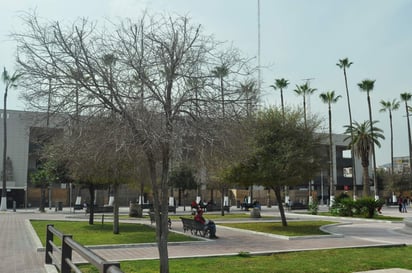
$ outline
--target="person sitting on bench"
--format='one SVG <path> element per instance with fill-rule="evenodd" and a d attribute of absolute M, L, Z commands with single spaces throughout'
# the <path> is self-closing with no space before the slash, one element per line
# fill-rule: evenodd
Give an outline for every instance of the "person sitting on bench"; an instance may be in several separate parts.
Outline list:
<path fill-rule="evenodd" d="M 209 230 L 210 234 L 209 238 L 213 239 L 217 239 L 218 238 L 216 235 L 216 227 L 215 223 L 211 220 L 208 220 L 203 217 L 203 210 L 199 209 L 198 209 L 197 213 L 194 218 L 195 221 L 199 222 L 204 225 L 208 227 L 205 227 Z"/>

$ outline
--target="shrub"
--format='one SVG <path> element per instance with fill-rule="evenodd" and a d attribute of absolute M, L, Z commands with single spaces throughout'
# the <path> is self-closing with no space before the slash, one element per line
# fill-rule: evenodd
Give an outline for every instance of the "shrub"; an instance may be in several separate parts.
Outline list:
<path fill-rule="evenodd" d="M 360 199 L 356 201 L 358 202 L 357 203 L 359 208 L 359 213 L 367 218 L 373 218 L 375 214 L 377 209 L 383 206 L 384 202 L 385 201 L 381 199 L 375 200 L 374 198 L 370 197 L 364 197 Z"/>
<path fill-rule="evenodd" d="M 342 193 L 337 197 L 336 198 L 333 204 L 330 209 L 331 214 L 333 215 L 344 216 L 353 216 L 355 208 L 355 203 L 346 193 Z"/>
<path fill-rule="evenodd" d="M 318 201 L 314 200 L 311 204 L 309 204 L 308 208 L 309 212 L 313 215 L 317 215 L 318 213 L 319 205 Z"/>
<path fill-rule="evenodd" d="M 337 197 L 334 203 L 330 209 L 331 214 L 341 216 L 347 216 L 351 217 L 355 215 L 359 215 L 368 218 L 373 218 L 376 213 L 377 209 L 383 206 L 384 200 L 378 199 L 380 200 L 374 200 L 374 198 L 368 197 L 364 197 L 355 201 L 345 194 L 342 194 L 338 197 Z"/>

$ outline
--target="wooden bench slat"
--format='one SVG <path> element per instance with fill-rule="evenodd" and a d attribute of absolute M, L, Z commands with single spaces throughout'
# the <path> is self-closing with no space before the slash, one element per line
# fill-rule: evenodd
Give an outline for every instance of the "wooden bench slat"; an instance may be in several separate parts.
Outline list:
<path fill-rule="evenodd" d="M 181 218 L 183 224 L 183 228 L 184 232 L 189 231 L 190 231 L 192 235 L 197 235 L 202 237 L 206 237 L 209 233 L 209 230 L 207 226 L 202 224 L 203 223 L 198 222 L 193 219 L 180 217 L 180 220 Z"/>

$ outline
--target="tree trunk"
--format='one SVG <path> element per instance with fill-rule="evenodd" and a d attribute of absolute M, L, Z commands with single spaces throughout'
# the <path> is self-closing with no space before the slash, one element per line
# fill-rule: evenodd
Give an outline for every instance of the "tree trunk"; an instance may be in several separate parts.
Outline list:
<path fill-rule="evenodd" d="M 356 198 L 356 172 L 354 148 L 352 147 L 351 148 L 352 169 L 352 173 L 353 189 L 353 196 L 355 200 Z M 352 115 L 351 111 L 350 98 L 348 89 L 347 76 L 346 69 L 347 68 L 343 67 L 345 83 L 346 92 L 348 109 L 349 115 L 350 126 L 352 129 Z M 353 139 L 353 132 L 351 129 L 351 142 Z"/>
<path fill-rule="evenodd" d="M 94 223 L 94 212 L 95 194 L 95 188 L 93 184 L 92 184 L 88 186 L 90 198 L 89 209 L 89 225 L 93 225 Z"/>
<path fill-rule="evenodd" d="M 45 192 L 46 190 L 44 186 L 42 186 L 41 189 L 40 205 L 39 210 L 41 212 L 45 212 Z"/>
<path fill-rule="evenodd" d="M 334 195 L 336 191 L 335 188 L 335 184 L 333 178 L 333 151 L 332 132 L 332 116 L 330 102 L 329 105 L 329 111 L 328 109 L 329 117 L 329 171 L 330 191 L 330 204 L 331 206 L 334 199 Z"/>
<path fill-rule="evenodd" d="M 2 188 L 2 196 L 1 201 L 0 208 L 3 212 L 7 210 L 7 178 L 6 173 L 7 147 L 7 96 L 8 90 L 7 85 L 5 91 L 4 95 L 4 99 L 3 120 L 3 134 L 4 132 L 3 139 L 3 167 Z"/>
<path fill-rule="evenodd" d="M 368 167 L 370 166 L 363 166 L 363 179 L 364 183 L 363 193 L 363 197 L 367 197 L 370 196 L 370 190 L 369 175 L 369 171 Z"/>
<path fill-rule="evenodd" d="M 158 248 L 160 263 L 160 273 L 169 273 L 168 252 L 168 248 L 167 244 L 168 238 L 168 194 L 169 194 L 167 185 L 168 161 L 165 157 L 163 158 L 162 171 L 162 175 L 160 185 L 159 184 L 156 173 L 156 163 L 154 155 L 150 151 L 146 151 L 148 162 L 153 192 L 154 202 L 154 212 L 156 227 L 156 239 Z"/>
<path fill-rule="evenodd" d="M 114 215 L 113 224 L 113 234 L 118 234 L 120 233 L 119 220 L 119 201 L 118 203 L 119 197 L 118 190 L 119 186 L 116 182 L 113 186 L 113 193 L 114 197 L 113 210 Z"/>
<path fill-rule="evenodd" d="M 286 227 L 287 226 L 287 222 L 283 205 L 281 197 L 281 186 L 276 186 L 274 187 L 273 188 L 274 192 L 279 205 L 279 210 L 282 222 L 282 226 Z"/>
<path fill-rule="evenodd" d="M 409 157 L 410 175 L 411 173 L 412 175 L 412 143 L 411 132 L 410 123 L 408 107 L 407 101 L 405 99 L 405 105 L 407 121 L 408 137 L 409 153 Z M 409 176 L 409 182 L 411 179 L 411 175 Z"/>
<path fill-rule="evenodd" d="M 375 145 L 373 141 L 371 144 L 373 160 L 373 174 L 374 188 L 374 192 L 375 196 L 378 196 L 378 190 L 376 170 L 376 162 Z M 374 139 L 373 124 L 371 108 L 371 103 L 369 93 L 368 91 L 367 101 L 368 101 L 369 112 L 369 116 L 371 129 L 371 135 L 372 139 Z M 368 190 L 369 192 L 369 189 Z"/>
<path fill-rule="evenodd" d="M 226 188 L 222 187 L 221 192 L 221 216 L 224 216 L 225 215 L 224 208 L 224 203 L 225 189 Z"/>
<path fill-rule="evenodd" d="M 394 164 L 393 147 L 393 132 L 392 117 L 392 113 L 390 109 L 389 111 L 390 121 L 390 125 L 391 141 L 391 173 L 393 176 L 394 172 Z"/>

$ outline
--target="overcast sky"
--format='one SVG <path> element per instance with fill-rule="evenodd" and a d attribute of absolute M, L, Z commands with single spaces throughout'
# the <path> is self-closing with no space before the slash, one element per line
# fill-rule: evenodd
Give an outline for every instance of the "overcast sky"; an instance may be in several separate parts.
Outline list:
<path fill-rule="evenodd" d="M 378 165 L 390 162 L 390 134 L 388 113 L 380 113 L 380 101 L 398 99 L 401 92 L 412 92 L 412 1 L 406 0 L 260 0 L 261 12 L 261 53 L 263 101 L 265 105 L 280 105 L 280 94 L 268 88 L 275 78 L 286 78 L 291 82 L 284 94 L 287 105 L 302 105 L 302 99 L 293 92 L 295 85 L 304 83 L 304 79 L 312 78 L 310 86 L 318 90 L 310 99 L 310 112 L 320 114 L 325 120 L 324 125 L 327 129 L 327 105 L 320 101 L 319 94 L 333 89 L 342 99 L 332 106 L 333 126 L 334 133 L 342 133 L 345 125 L 349 123 L 343 73 L 336 65 L 339 59 L 347 57 L 354 63 L 348 71 L 348 81 L 351 100 L 353 120 L 362 122 L 368 119 L 368 113 L 366 93 L 360 91 L 357 84 L 365 79 L 376 80 L 371 96 L 374 120 L 379 120 L 378 126 L 385 131 L 386 140 L 382 142 L 382 148 L 377 149 L 377 161 Z M 161 12 L 189 16 L 194 24 L 201 24 L 207 34 L 213 34 L 217 40 L 231 42 L 249 57 L 257 56 L 258 48 L 257 0 L 83 0 L 16 0 L 12 1 L 0 0 L 0 68 L 4 66 L 10 71 L 14 71 L 15 45 L 8 36 L 13 31 L 21 31 L 19 13 L 35 9 L 40 17 L 69 23 L 80 16 L 101 22 L 105 19 L 138 18 L 146 8 L 150 13 Z M 394 156 L 408 156 L 407 131 L 404 104 L 394 114 Z M 8 104 L 10 109 L 25 110 L 23 102 L 18 100 L 18 90 L 13 90 L 9 97 Z M 1 96 L 0 102 L 3 106 L 4 84 L 0 83 Z"/>

